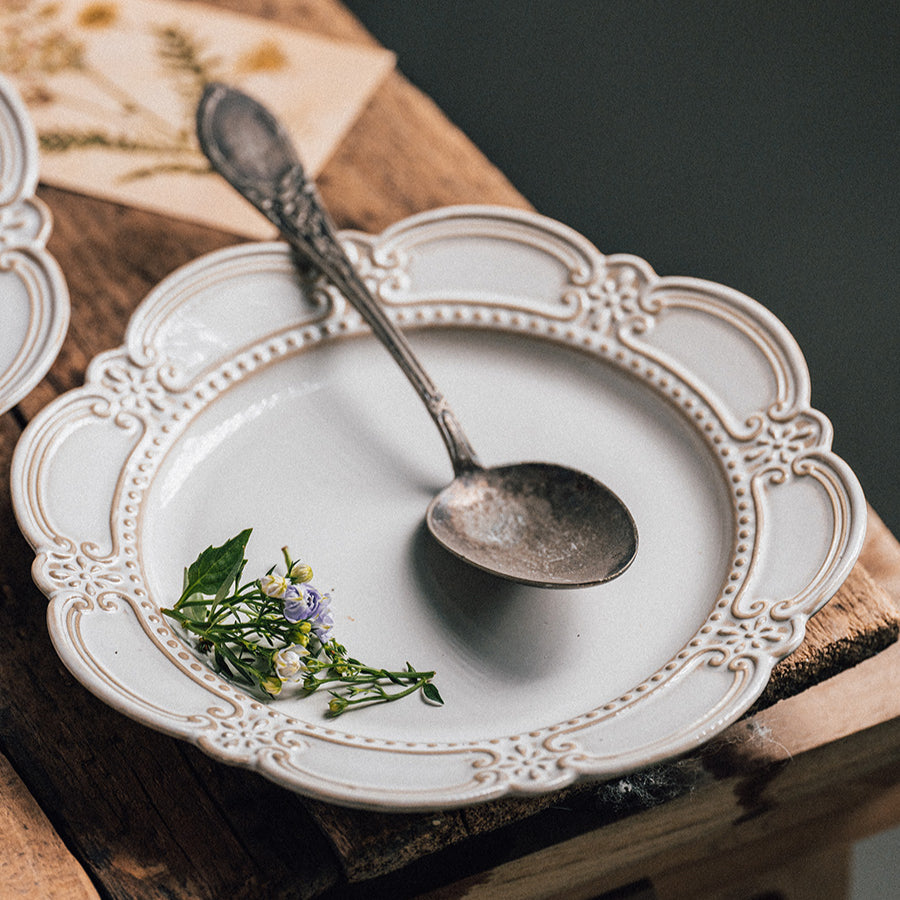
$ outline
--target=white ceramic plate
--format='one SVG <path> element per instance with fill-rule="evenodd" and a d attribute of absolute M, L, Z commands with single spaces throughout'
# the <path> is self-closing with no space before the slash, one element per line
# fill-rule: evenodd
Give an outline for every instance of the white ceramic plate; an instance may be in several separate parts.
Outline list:
<path fill-rule="evenodd" d="M 49 209 L 34 194 L 38 178 L 39 161 L 36 134 L 21 99 L 10 82 L 0 75 L 0 413 L 7 411 L 31 391 L 46 373 L 60 349 L 68 326 L 69 300 L 66 284 L 58 267 L 45 248 L 52 227 Z"/>
<path fill-rule="evenodd" d="M 218 759 L 253 768 L 291 789 L 339 803 L 385 809 L 426 809 L 466 804 L 511 793 L 551 791 L 580 778 L 609 777 L 694 748 L 737 718 L 763 690 L 773 664 L 800 644 L 806 620 L 839 586 L 857 557 L 864 531 L 866 506 L 854 476 L 830 451 L 831 426 L 809 406 L 808 374 L 792 337 L 763 307 L 730 289 L 695 279 L 658 277 L 640 258 L 603 255 L 570 229 L 533 214 L 466 206 L 413 217 L 377 237 L 344 235 L 361 269 L 411 339 L 451 402 L 485 463 L 542 458 L 579 467 L 603 479 L 631 507 L 640 531 L 640 551 L 630 571 L 609 585 L 569 593 L 534 589 L 495 580 L 450 558 L 430 541 L 421 524 L 428 500 L 452 475 L 438 434 L 404 377 L 343 300 L 328 289 L 301 290 L 283 244 L 247 245 L 206 256 L 169 277 L 148 296 L 131 321 L 125 346 L 94 359 L 84 386 L 53 403 L 27 428 L 15 455 L 11 484 L 21 527 L 36 550 L 34 578 L 50 599 L 49 625 L 56 648 L 72 672 L 107 703 L 148 725 L 193 742 Z M 324 696 L 261 702 L 217 677 L 158 613 L 180 593 L 182 569 L 206 546 L 217 543 L 251 526 L 248 575 L 269 569 L 284 543 L 314 566 L 317 586 L 334 592 L 335 637 L 372 664 L 434 668 L 446 705 L 435 709 L 414 698 L 326 720 Z"/>

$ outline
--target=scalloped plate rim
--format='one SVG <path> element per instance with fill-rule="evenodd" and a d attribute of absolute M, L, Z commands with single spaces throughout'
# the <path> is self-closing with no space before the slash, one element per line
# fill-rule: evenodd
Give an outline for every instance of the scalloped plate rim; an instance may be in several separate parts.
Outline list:
<path fill-rule="evenodd" d="M 544 230 L 553 237 L 571 241 L 574 248 L 610 261 L 629 261 L 654 275 L 657 284 L 716 289 L 745 314 L 758 320 L 774 338 L 798 377 L 799 409 L 822 423 L 815 450 L 831 466 L 847 491 L 848 517 L 844 548 L 829 570 L 815 602 L 794 616 L 791 646 L 786 643 L 753 672 L 751 690 L 742 694 L 741 703 L 726 709 L 711 722 L 686 734 L 678 748 L 666 743 L 620 761 L 618 766 L 568 774 L 567 779 L 535 785 L 534 791 L 553 790 L 580 777 L 606 777 L 692 750 L 739 717 L 765 688 L 773 662 L 799 645 L 808 617 L 817 611 L 844 580 L 860 551 L 865 528 L 865 500 L 850 468 L 831 451 L 830 423 L 809 405 L 809 376 L 799 347 L 784 325 L 764 307 L 737 291 L 696 278 L 659 278 L 642 259 L 625 254 L 603 257 L 588 241 L 566 226 L 532 213 L 498 207 L 466 205 L 417 214 L 386 229 L 381 235 L 369 236 L 352 230 L 341 234 L 347 242 L 378 249 L 436 224 L 442 227 L 455 221 L 482 221 L 489 228 L 498 223 Z M 84 661 L 73 649 L 70 639 L 53 618 L 64 611 L 58 593 L 39 567 L 37 558 L 34 569 L 35 582 L 52 598 L 47 618 L 57 651 L 84 684 L 111 706 L 152 727 L 201 745 L 213 758 L 248 766 L 286 787 L 331 802 L 377 809 L 436 809 L 491 799 L 519 791 L 529 792 L 528 786 L 500 782 L 464 795 L 434 789 L 428 792 L 368 790 L 355 784 L 319 787 L 269 765 L 259 752 L 246 761 L 204 740 L 205 735 L 177 717 L 169 721 L 149 721 L 146 709 L 119 690 L 97 682 L 96 678 L 84 669 Z M 284 246 L 272 243 L 240 245 L 213 252 L 190 263 L 170 275 L 148 294 L 131 319 L 126 335 L 126 346 L 136 340 L 156 305 L 165 300 L 175 285 L 188 286 L 197 274 L 222 262 L 242 259 L 246 255 Z M 40 557 L 43 544 L 36 530 L 25 488 L 28 461 L 23 454 L 31 442 L 23 440 L 13 462 L 13 485 L 16 514 L 25 535 Z M 90 379 L 83 388 L 72 390 L 55 401 L 25 430 L 30 439 L 53 415 L 91 388 Z M 109 351 L 92 361 L 88 379 L 106 358 L 118 351 Z"/>

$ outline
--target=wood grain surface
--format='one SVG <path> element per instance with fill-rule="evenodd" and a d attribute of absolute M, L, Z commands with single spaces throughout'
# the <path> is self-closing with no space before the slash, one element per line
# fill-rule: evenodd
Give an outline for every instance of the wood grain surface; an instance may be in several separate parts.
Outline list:
<path fill-rule="evenodd" d="M 239 241 L 235 236 L 41 185 L 39 195 L 54 212 L 50 249 L 66 273 L 72 300 L 71 326 L 59 357 L 44 381 L 14 410 L 0 417 L 0 634 L 5 635 L 0 670 L 0 896 L 97 896 L 132 898 L 348 897 L 355 881 L 361 896 L 402 896 L 407 889 L 389 874 L 403 869 L 409 893 L 468 870 L 480 871 L 600 833 L 640 812 L 680 803 L 701 788 L 711 797 L 734 756 L 700 756 L 659 767 L 632 780 L 579 788 L 535 800 L 505 801 L 436 815 L 397 815 L 354 812 L 303 799 L 249 772 L 215 763 L 194 748 L 136 724 L 104 705 L 74 681 L 53 652 L 44 620 L 46 601 L 29 578 L 31 551 L 15 525 L 9 490 L 9 459 L 23 427 L 48 401 L 83 382 L 86 365 L 99 352 L 120 345 L 129 317 L 150 288 L 175 269 L 202 254 Z M 529 208 L 511 184 L 432 103 L 396 72 L 387 79 L 320 175 L 320 191 L 340 226 L 376 231 L 407 215 L 449 203 L 493 203 Z M 802 648 L 778 666 L 757 711 L 872 657 L 897 639 L 898 612 L 882 585 L 900 586 L 900 546 L 874 515 L 865 561 L 879 572 L 879 584 L 861 563 L 828 606 L 812 620 Z M 347 40 L 373 41 L 355 19 L 333 0 L 223 0 L 219 4 Z M 14 895 L 6 888 L 26 885 Z"/>
<path fill-rule="evenodd" d="M 51 900 L 95 900 L 99 897 L 85 871 L 69 852 L 38 804 L 18 777 L 5 757 L 0 756 L 0 848 L 0 886 L 5 897 L 42 897 Z"/>

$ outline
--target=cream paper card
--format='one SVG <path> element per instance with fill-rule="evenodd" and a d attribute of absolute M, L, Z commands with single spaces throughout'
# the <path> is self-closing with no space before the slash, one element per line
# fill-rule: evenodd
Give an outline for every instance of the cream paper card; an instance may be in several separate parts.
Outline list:
<path fill-rule="evenodd" d="M 394 55 L 385 50 L 332 41 L 269 21 L 232 13 L 210 5 L 152 0 L 1 0 L 0 5 L 0 69 L 13 80 L 25 100 L 40 139 L 41 179 L 49 184 L 194 221 L 252 237 L 271 238 L 274 229 L 210 169 L 196 142 L 193 113 L 205 82 L 222 80 L 260 99 L 282 119 L 293 136 L 307 171 L 315 177 L 394 62 Z"/>

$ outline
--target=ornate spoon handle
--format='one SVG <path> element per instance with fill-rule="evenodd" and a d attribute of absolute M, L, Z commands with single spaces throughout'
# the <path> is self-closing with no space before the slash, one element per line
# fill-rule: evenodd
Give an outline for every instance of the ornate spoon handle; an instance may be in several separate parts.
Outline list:
<path fill-rule="evenodd" d="M 402 332 L 396 327 L 360 277 L 337 238 L 336 230 L 319 198 L 313 182 L 306 175 L 288 135 L 267 110 L 250 97 L 223 84 L 212 83 L 206 88 L 197 110 L 197 130 L 201 147 L 215 170 L 276 226 L 297 255 L 320 271 L 360 313 L 377 338 L 384 344 L 423 400 L 446 445 L 456 475 L 482 468 L 452 409 L 417 358 Z"/>

